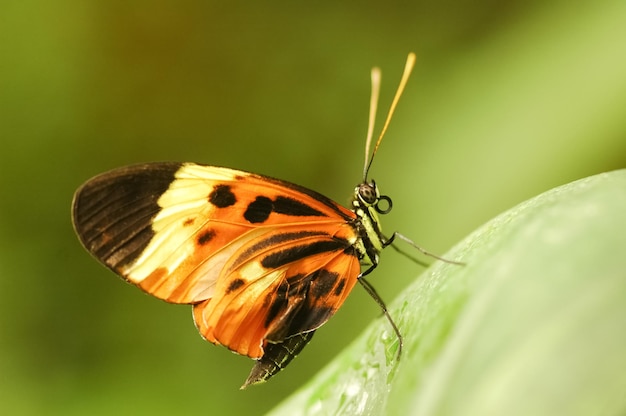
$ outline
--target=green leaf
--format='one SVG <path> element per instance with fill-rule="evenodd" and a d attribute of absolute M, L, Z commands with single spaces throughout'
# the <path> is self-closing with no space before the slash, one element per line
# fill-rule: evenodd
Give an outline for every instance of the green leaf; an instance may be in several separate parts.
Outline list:
<path fill-rule="evenodd" d="M 319 414 L 466 415 L 616 415 L 626 413 L 626 169 L 591 177 L 554 189 L 517 206 L 489 222 L 468 237 L 447 254 L 448 258 L 466 262 L 465 267 L 436 262 L 389 306 L 406 339 L 400 362 L 395 361 L 397 342 L 384 317 L 373 323 L 362 336 L 305 386 L 273 411 L 273 415 Z"/>

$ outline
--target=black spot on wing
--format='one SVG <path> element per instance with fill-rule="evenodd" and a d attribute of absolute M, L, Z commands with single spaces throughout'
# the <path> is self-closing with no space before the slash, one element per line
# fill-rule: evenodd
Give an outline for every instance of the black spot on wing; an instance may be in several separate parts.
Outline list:
<path fill-rule="evenodd" d="M 215 187 L 208 197 L 210 203 L 218 208 L 225 208 L 234 205 L 236 202 L 236 198 L 229 185 L 220 184 Z"/>
<path fill-rule="evenodd" d="M 256 253 L 263 250 L 289 241 L 293 241 L 310 237 L 330 237 L 327 233 L 314 231 L 302 231 L 298 232 L 290 232 L 271 235 L 271 236 L 254 244 L 248 248 L 238 256 L 237 260 L 233 262 L 233 267 L 235 267 L 248 259 Z"/>
<path fill-rule="evenodd" d="M 273 205 L 272 200 L 268 198 L 263 196 L 258 196 L 255 200 L 249 204 L 244 213 L 244 217 L 248 222 L 253 223 L 262 223 L 268 219 L 273 209 Z"/>
<path fill-rule="evenodd" d="M 325 216 L 324 214 L 308 205 L 301 202 L 295 199 L 290 198 L 282 196 L 278 196 L 273 202 L 273 211 L 277 213 L 282 214 L 293 216 Z"/>
<path fill-rule="evenodd" d="M 337 285 L 334 292 L 335 296 L 340 296 L 343 291 L 345 287 L 346 283 L 346 278 L 342 278 Z"/>
<path fill-rule="evenodd" d="M 204 231 L 198 236 L 197 241 L 199 245 L 204 245 L 208 243 L 216 236 L 216 232 L 213 230 L 208 229 Z"/>
<path fill-rule="evenodd" d="M 303 306 L 297 310 L 290 322 L 288 330 L 286 332 L 288 336 L 317 328 L 328 320 L 332 316 L 336 309 L 326 305 L 322 306 L 313 305 L 309 304 Z"/>
<path fill-rule="evenodd" d="M 286 310 L 288 303 L 287 297 L 289 286 L 286 281 L 279 285 L 274 295 L 274 298 L 268 310 L 264 325 L 267 328 L 276 317 L 278 316 L 279 312 Z M 272 297 L 272 293 L 267 296 Z"/>
<path fill-rule="evenodd" d="M 329 198 L 317 192 L 302 186 L 296 184 L 281 180 L 270 177 L 259 175 L 253 175 L 259 178 L 276 184 L 283 187 L 287 187 L 296 191 L 304 194 L 309 196 L 314 199 L 318 202 L 323 204 L 345 219 L 348 220 L 352 219 L 351 217 L 347 216 L 339 209 L 337 204 Z"/>
<path fill-rule="evenodd" d="M 236 279 L 231 282 L 230 283 L 227 289 L 227 293 L 229 293 L 239 288 L 245 284 L 247 282 L 244 280 L 239 278 L 237 279 Z"/>
<path fill-rule="evenodd" d="M 266 268 L 277 268 L 287 264 L 301 260 L 307 257 L 326 252 L 342 250 L 346 247 L 347 241 L 338 239 L 334 239 L 332 240 L 328 240 L 316 241 L 309 244 L 292 247 L 272 253 L 263 258 L 261 262 L 262 266 Z"/>
<path fill-rule="evenodd" d="M 352 245 L 347 245 L 349 246 L 346 246 L 343 252 L 345 254 L 359 258 L 359 253 L 357 249 Z"/>
<path fill-rule="evenodd" d="M 323 269 L 322 269 L 317 272 L 316 278 L 311 281 L 310 293 L 314 298 L 318 298 L 326 296 L 334 288 L 336 283 L 339 276 L 337 273 L 333 272 Z"/>
<path fill-rule="evenodd" d="M 268 328 L 276 318 L 283 314 L 288 313 L 289 315 L 280 317 L 282 326 L 275 329 L 267 338 L 274 341 L 283 339 L 294 334 L 289 332 L 291 325 L 290 323 L 300 308 L 304 306 L 307 294 L 310 290 L 310 286 L 311 280 L 316 279 L 317 271 L 308 275 L 302 274 L 297 274 L 287 277 L 279 286 L 273 294 L 268 294 L 264 302 L 264 306 L 268 306 L 271 302 L 265 322 L 265 327 Z"/>
<path fill-rule="evenodd" d="M 82 243 L 96 258 L 115 271 L 121 267 L 134 261 L 143 251 L 154 235 L 151 225 L 154 218 L 161 209 L 157 201 L 175 179 L 175 175 L 182 165 L 178 163 L 152 163 L 121 168 L 102 174 L 91 179 L 79 188 L 74 196 L 72 212 L 74 227 Z"/>
<path fill-rule="evenodd" d="M 288 277 L 281 285 L 275 296 L 265 323 L 266 329 L 282 312 L 290 315 L 281 317 L 281 327 L 275 327 L 266 338 L 273 342 L 278 342 L 288 337 L 317 328 L 328 320 L 335 311 L 334 307 L 328 304 L 328 296 L 338 286 L 345 287 L 345 279 L 342 279 L 338 285 L 339 274 L 324 269 L 320 269 L 307 275 L 300 274 Z M 299 303 L 293 303 L 294 298 L 300 298 Z M 292 300 L 292 304 L 288 309 L 288 300 Z"/>
<path fill-rule="evenodd" d="M 268 219 L 272 212 L 279 214 L 291 216 L 325 216 L 325 214 L 314 208 L 302 202 L 295 199 L 283 196 L 279 196 L 274 200 L 264 196 L 257 196 L 255 200 L 248 205 L 244 214 L 244 218 L 251 223 L 262 223 Z"/>

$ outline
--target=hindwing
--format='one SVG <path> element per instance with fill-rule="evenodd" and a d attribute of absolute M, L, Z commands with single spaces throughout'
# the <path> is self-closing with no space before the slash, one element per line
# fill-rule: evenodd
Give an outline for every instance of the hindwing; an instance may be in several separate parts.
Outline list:
<path fill-rule="evenodd" d="M 321 228 L 316 231 L 284 231 L 269 236 L 263 235 L 248 242 L 223 270 L 225 278 L 218 280 L 213 298 L 194 305 L 194 318 L 199 331 L 209 341 L 222 344 L 239 353 L 256 358 L 260 357 L 266 342 L 279 342 L 291 336 L 318 328 L 340 307 L 356 282 L 360 269 L 358 258 L 347 241 L 336 238 Z M 264 243 L 272 240 L 271 246 L 266 248 Z"/>

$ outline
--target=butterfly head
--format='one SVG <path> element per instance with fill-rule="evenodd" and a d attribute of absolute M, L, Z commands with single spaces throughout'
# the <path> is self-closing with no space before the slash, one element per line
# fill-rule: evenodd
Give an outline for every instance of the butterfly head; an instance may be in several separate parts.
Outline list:
<path fill-rule="evenodd" d="M 355 193 L 353 203 L 354 208 L 366 209 L 369 211 L 373 210 L 380 214 L 386 214 L 390 212 L 392 208 L 392 202 L 391 198 L 385 195 L 381 195 L 379 190 L 374 180 L 368 181 L 370 182 L 365 181 L 355 188 Z"/>

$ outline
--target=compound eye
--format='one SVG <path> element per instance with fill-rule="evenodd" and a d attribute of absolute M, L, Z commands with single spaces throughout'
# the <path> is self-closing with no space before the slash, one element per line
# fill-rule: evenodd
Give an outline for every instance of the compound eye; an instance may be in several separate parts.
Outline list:
<path fill-rule="evenodd" d="M 359 186 L 358 192 L 359 196 L 365 203 L 370 204 L 374 204 L 377 200 L 378 196 L 377 195 L 376 187 L 370 184 L 364 183 Z"/>
<path fill-rule="evenodd" d="M 390 212 L 392 210 L 392 206 L 393 206 L 391 198 L 387 196 L 383 195 L 382 197 L 381 195 L 375 205 L 375 209 L 378 213 L 382 214 L 386 214 Z M 380 203 L 383 202 L 383 204 Z"/>

